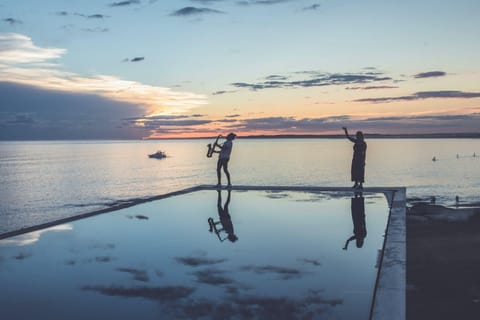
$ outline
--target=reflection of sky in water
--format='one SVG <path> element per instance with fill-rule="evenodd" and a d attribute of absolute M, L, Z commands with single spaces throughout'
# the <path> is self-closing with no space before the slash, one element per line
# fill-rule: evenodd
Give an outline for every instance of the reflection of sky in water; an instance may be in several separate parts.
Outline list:
<path fill-rule="evenodd" d="M 57 227 L 61 232 L 34 233 L 0 241 L 0 283 L 9 294 L 0 296 L 0 307 L 5 318 L 80 319 L 129 318 L 154 319 L 164 318 L 197 319 L 299 319 L 307 318 L 367 319 L 377 270 L 375 266 L 378 252 L 382 245 L 388 212 L 387 202 L 381 194 L 364 194 L 367 235 L 361 248 L 352 243 L 344 250 L 345 241 L 353 235 L 351 194 L 288 192 L 232 192 L 227 213 L 217 211 L 217 191 L 202 191 L 141 205 Z M 220 209 L 224 209 L 228 196 L 223 190 Z M 239 239 L 233 242 L 226 239 L 227 230 Z M 210 232 L 209 218 L 218 223 Z M 25 239 L 36 239 L 26 245 Z"/>
<path fill-rule="evenodd" d="M 67 231 L 72 230 L 72 226 L 69 224 L 60 225 L 24 234 L 11 238 L 0 241 L 0 246 L 24 246 L 32 244 L 36 242 L 40 239 L 40 236 L 44 233 L 52 231 Z"/>

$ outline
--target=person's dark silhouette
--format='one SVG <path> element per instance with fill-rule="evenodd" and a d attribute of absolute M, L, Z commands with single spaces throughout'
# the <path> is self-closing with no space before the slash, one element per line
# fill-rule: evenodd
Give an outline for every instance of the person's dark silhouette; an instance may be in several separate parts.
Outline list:
<path fill-rule="evenodd" d="M 222 208 L 222 203 L 221 190 L 217 190 L 218 194 L 217 201 L 217 208 L 219 217 L 219 221 L 214 222 L 213 218 L 209 218 L 208 221 L 210 227 L 209 232 L 215 232 L 221 242 L 227 239 L 232 242 L 238 241 L 238 237 L 235 234 L 233 225 L 229 211 L 229 206 L 231 198 L 231 190 L 228 190 L 228 194 L 227 199 L 225 203 Z M 221 234 L 223 232 L 228 235 L 222 238 Z M 217 229 L 217 225 L 221 224 L 221 229 Z"/>
<path fill-rule="evenodd" d="M 365 213 L 364 198 L 362 193 L 355 193 L 355 196 L 351 200 L 351 211 L 353 224 L 354 228 L 353 231 L 353 235 L 347 240 L 343 249 L 346 250 L 350 241 L 356 240 L 356 244 L 357 248 L 363 248 L 364 240 L 367 234 L 365 218 Z"/>
<path fill-rule="evenodd" d="M 365 143 L 363 134 L 360 130 L 356 132 L 356 138 L 351 137 L 348 133 L 347 127 L 343 127 L 345 134 L 348 139 L 354 143 L 354 148 L 353 146 L 354 151 L 351 168 L 351 181 L 355 181 L 354 182 L 353 188 L 363 188 L 364 179 L 365 173 L 365 165 L 367 144 Z"/>
<path fill-rule="evenodd" d="M 214 149 L 212 152 L 219 153 L 219 157 L 217 163 L 217 178 L 218 180 L 217 187 L 221 187 L 221 169 L 223 169 L 227 178 L 228 183 L 227 187 L 231 187 L 231 183 L 230 174 L 228 170 L 228 164 L 230 157 L 233 145 L 233 141 L 237 135 L 233 133 L 227 134 L 226 141 L 222 145 L 218 145 L 221 149 L 218 151 Z"/>

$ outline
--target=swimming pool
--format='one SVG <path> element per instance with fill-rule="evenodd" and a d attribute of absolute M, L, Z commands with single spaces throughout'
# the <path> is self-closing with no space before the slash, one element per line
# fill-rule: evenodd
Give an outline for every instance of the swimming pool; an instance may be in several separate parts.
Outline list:
<path fill-rule="evenodd" d="M 392 198 L 379 191 L 358 193 L 342 190 L 333 191 L 303 190 L 215 190 L 207 188 L 199 190 L 40 230 L 0 240 L 0 282 L 5 293 L 0 296 L 0 307 L 6 319 L 103 319 L 107 318 L 124 319 L 138 318 L 143 319 L 370 319 Z"/>

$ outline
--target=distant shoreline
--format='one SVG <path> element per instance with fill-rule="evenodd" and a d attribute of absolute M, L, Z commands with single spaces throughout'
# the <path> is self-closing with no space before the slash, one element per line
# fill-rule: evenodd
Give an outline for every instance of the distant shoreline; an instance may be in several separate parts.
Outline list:
<path fill-rule="evenodd" d="M 480 133 L 445 133 L 423 134 L 394 134 L 390 135 L 384 134 L 370 134 L 366 133 L 365 136 L 368 139 L 480 139 Z M 240 135 L 236 138 L 241 139 L 345 139 L 345 134 L 327 135 L 301 134 L 297 135 L 291 134 L 280 134 L 278 135 L 245 135 L 247 136 Z M 203 139 L 207 139 L 216 138 L 216 136 L 206 136 L 200 137 L 157 138 L 145 139 L 148 140 L 180 140 Z"/>
<path fill-rule="evenodd" d="M 421 134 L 389 134 L 365 133 L 365 137 L 368 139 L 480 139 L 480 133 L 443 133 Z M 174 137 L 156 138 L 134 139 L 106 139 L 102 138 L 96 139 L 0 139 L 0 142 L 11 142 L 34 141 L 128 141 L 173 140 L 187 140 L 214 139 L 218 136 L 214 135 L 213 136 L 191 137 Z M 313 134 L 290 134 L 268 135 L 243 135 L 239 134 L 238 139 L 344 139 L 346 135 L 342 134 L 329 135 Z"/>

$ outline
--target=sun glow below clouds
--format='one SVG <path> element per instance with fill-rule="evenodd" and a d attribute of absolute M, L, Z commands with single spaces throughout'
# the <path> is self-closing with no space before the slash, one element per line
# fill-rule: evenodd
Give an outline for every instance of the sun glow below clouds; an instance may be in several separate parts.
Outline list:
<path fill-rule="evenodd" d="M 207 104 L 207 96 L 188 92 L 178 92 L 166 87 L 153 86 L 134 81 L 124 80 L 110 75 L 98 75 L 86 76 L 58 69 L 58 64 L 51 61 L 60 58 L 68 52 L 64 49 L 54 48 L 42 48 L 35 45 L 31 38 L 20 34 L 10 33 L 0 33 L 0 81 L 11 82 L 34 86 L 39 88 L 89 94 L 96 94 L 113 100 L 131 103 L 142 107 L 147 115 L 169 114 L 185 112 L 191 109 Z"/>

